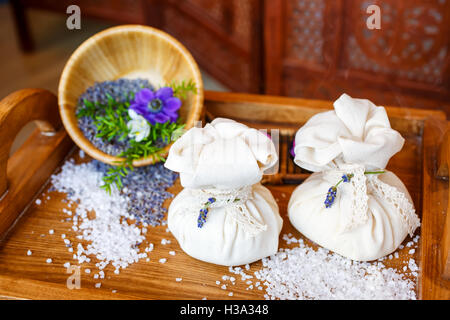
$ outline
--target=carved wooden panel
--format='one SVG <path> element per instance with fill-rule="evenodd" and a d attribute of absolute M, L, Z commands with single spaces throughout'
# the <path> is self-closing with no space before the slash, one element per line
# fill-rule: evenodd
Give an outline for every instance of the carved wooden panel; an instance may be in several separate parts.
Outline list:
<path fill-rule="evenodd" d="M 286 12 L 291 13 L 287 16 L 286 25 L 286 35 L 285 50 L 286 58 L 300 61 L 303 63 L 311 63 L 322 64 L 324 59 L 324 39 L 323 32 L 326 16 L 325 18 L 326 0 L 317 0 L 315 1 L 290 1 L 286 2 Z"/>
<path fill-rule="evenodd" d="M 265 66 L 273 66 L 266 74 L 266 89 L 268 93 L 286 95 L 335 100 L 343 91 L 355 96 L 369 98 L 378 104 L 403 105 L 414 107 L 441 108 L 450 113 L 450 0 L 338 0 L 334 1 L 298 0 L 276 0 L 266 3 L 265 38 L 266 58 L 281 61 L 277 65 L 266 60 Z M 367 20 L 370 14 L 366 12 L 368 5 L 378 5 L 381 13 L 381 29 L 368 29 Z M 280 31 L 274 33 L 274 28 Z"/>

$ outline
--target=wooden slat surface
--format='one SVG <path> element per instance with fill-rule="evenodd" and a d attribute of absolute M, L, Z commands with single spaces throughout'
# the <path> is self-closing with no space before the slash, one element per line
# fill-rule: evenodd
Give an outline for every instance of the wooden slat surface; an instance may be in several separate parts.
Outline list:
<path fill-rule="evenodd" d="M 68 216 L 61 211 L 67 205 L 62 202 L 65 195 L 47 191 L 50 186 L 45 187 L 40 207 L 33 202 L 28 210 L 0 246 L 0 296 L 6 298 L 45 299 L 201 299 L 205 296 L 209 299 L 263 299 L 264 290 L 246 290 L 247 285 L 236 276 L 236 285 L 229 284 L 227 290 L 221 290 L 222 275 L 230 275 L 227 267 L 212 265 L 192 258 L 182 252 L 173 236 L 167 231 L 165 226 L 150 228 L 146 239 L 155 245 L 155 249 L 149 255 L 151 260 L 147 262 L 143 259 L 124 270 L 117 276 L 111 267 L 105 268 L 106 278 L 101 280 L 95 280 L 92 276 L 95 271 L 95 261 L 83 264 L 81 276 L 81 289 L 69 290 L 66 286 L 68 275 L 63 265 L 66 262 L 74 262 L 61 237 L 63 232 L 71 242 L 77 243 L 76 234 L 71 228 L 72 223 L 63 220 Z M 391 159 L 388 168 L 396 173 L 405 184 L 413 197 L 418 213 L 422 217 L 422 181 L 422 169 L 424 165 L 422 159 L 424 142 L 420 134 L 405 135 L 406 142 L 403 150 Z M 291 225 L 287 216 L 287 203 L 295 185 L 268 185 L 277 201 L 284 223 L 281 235 L 291 233 L 296 237 L 302 237 Z M 399 249 L 399 258 L 385 261 L 386 266 L 400 268 L 410 256 L 408 252 L 410 248 Z M 413 256 L 419 265 L 423 253 L 420 247 Z M 249 275 L 261 268 L 261 262 L 252 263 Z M 412 121 L 427 118 L 413 113 L 408 117 Z M 443 290 L 435 293 L 434 298 L 442 298 L 448 291 Z M 176 194 L 181 188 L 178 182 L 170 191 Z M 426 298 L 431 297 L 420 291 L 422 284 L 418 284 L 417 291 Z M 168 239 L 172 243 L 165 245 L 161 244 L 161 239 Z M 83 271 L 88 267 L 94 272 L 88 275 Z M 157 261 L 161 258 L 168 258 L 164 265 Z M 207 107 L 214 104 L 213 96 L 207 103 Z M 280 247 L 288 247 L 284 241 L 280 239 Z M 97 281 L 102 283 L 101 288 L 94 288 Z M 47 258 L 53 258 L 51 265 L 46 263 Z M 48 234 L 49 229 L 56 230 L 52 236 Z M 175 256 L 168 255 L 171 250 L 176 252 Z M 33 252 L 31 256 L 26 256 L 29 249 Z M 231 297 L 227 295 L 231 290 L 235 294 Z M 179 277 L 183 279 L 180 283 L 174 280 Z M 427 141 L 434 145 L 439 141 Z M 233 94 L 229 99 L 238 99 Z M 445 186 L 442 192 L 443 198 L 446 190 Z M 221 281 L 221 285 L 216 285 L 217 280 Z M 411 240 L 408 236 L 404 244 Z M 441 196 L 440 190 L 435 196 Z M 437 200 L 431 197 L 427 201 Z M 437 117 L 439 123 L 443 119 Z M 445 205 L 447 200 L 442 198 Z M 426 201 L 431 206 L 435 205 Z M 166 206 L 171 202 L 167 201 Z"/>

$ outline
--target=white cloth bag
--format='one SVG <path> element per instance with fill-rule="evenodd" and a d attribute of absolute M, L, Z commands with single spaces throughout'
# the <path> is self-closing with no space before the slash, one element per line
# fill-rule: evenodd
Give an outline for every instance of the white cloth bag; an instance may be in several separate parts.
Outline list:
<path fill-rule="evenodd" d="M 301 167 L 315 172 L 293 191 L 288 206 L 288 215 L 291 222 L 297 230 L 316 243 L 332 251 L 354 260 L 365 261 L 375 260 L 395 251 L 408 234 L 412 235 L 421 222 L 415 212 L 412 200 L 405 186 L 395 174 L 384 169 L 391 157 L 403 148 L 404 140 L 399 133 L 391 128 L 385 109 L 377 106 L 365 99 L 354 99 L 344 93 L 334 104 L 334 110 L 315 115 L 295 134 L 295 155 L 294 162 Z M 337 194 L 331 207 L 326 208 L 324 202 L 330 187 L 336 185 L 345 174 L 353 174 L 353 178 L 348 182 L 341 182 L 337 188 Z M 370 171 L 386 171 L 382 174 L 364 174 Z"/>
<path fill-rule="evenodd" d="M 278 157 L 272 141 L 263 133 L 229 119 L 219 118 L 202 128 L 192 128 L 174 143 L 170 150 L 165 166 L 169 169 L 180 173 L 181 184 L 185 188 L 173 200 L 168 211 L 168 227 L 179 243 L 181 248 L 189 255 L 200 260 L 216 264 L 231 266 L 246 264 L 276 253 L 278 249 L 278 240 L 282 225 L 282 221 L 277 204 L 269 190 L 260 184 L 263 172 L 277 163 Z M 209 206 L 206 222 L 199 228 L 197 219 L 201 210 L 209 198 L 215 198 L 215 202 Z"/>

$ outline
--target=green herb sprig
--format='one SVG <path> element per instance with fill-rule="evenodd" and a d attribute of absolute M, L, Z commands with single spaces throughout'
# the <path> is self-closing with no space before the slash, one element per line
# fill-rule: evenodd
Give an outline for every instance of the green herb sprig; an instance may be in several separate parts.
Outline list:
<path fill-rule="evenodd" d="M 176 122 L 156 123 L 150 126 L 150 132 L 148 136 L 140 142 L 130 139 L 128 142 L 129 147 L 124 151 L 116 156 L 124 158 L 124 161 L 118 162 L 108 170 L 106 174 L 103 178 L 104 183 L 101 187 L 110 194 L 114 183 L 119 190 L 123 187 L 123 179 L 130 171 L 134 170 L 133 161 L 142 158 L 153 157 L 153 161 L 165 161 L 164 155 L 165 151 L 160 143 L 168 144 L 174 141 L 183 134 L 185 125 L 179 118 Z M 130 92 L 125 102 L 118 102 L 107 93 L 107 102 L 104 104 L 97 102 L 89 101 L 85 99 L 78 109 L 76 114 L 77 118 L 86 117 L 93 119 L 97 132 L 96 136 L 106 141 L 110 141 L 116 138 L 121 142 L 128 137 L 130 131 L 127 124 L 130 119 L 128 114 L 128 110 L 130 103 L 134 98 L 134 93 Z M 188 92 L 197 93 L 197 87 L 193 81 L 189 80 L 188 82 L 184 81 L 180 83 L 173 82 L 169 85 L 173 90 L 174 96 L 182 99 L 186 99 Z"/>
<path fill-rule="evenodd" d="M 191 92 L 194 94 L 197 94 L 197 88 L 195 82 L 191 79 L 187 82 L 183 80 L 180 84 L 174 81 L 168 85 L 173 89 L 173 92 L 174 96 L 179 98 L 182 99 L 186 99 L 188 93 Z"/>

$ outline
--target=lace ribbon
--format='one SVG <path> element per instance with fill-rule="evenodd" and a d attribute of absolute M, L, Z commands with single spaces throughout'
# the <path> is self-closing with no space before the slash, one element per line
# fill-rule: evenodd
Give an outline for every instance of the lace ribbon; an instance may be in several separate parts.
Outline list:
<path fill-rule="evenodd" d="M 369 218 L 368 203 L 369 193 L 391 204 L 402 218 L 410 236 L 413 235 L 416 228 L 420 226 L 420 221 L 416 213 L 413 205 L 403 192 L 400 191 L 396 188 L 385 183 L 378 178 L 378 175 L 364 175 L 365 169 L 363 165 L 354 165 L 344 164 L 339 167 L 339 170 L 332 170 L 327 173 L 330 178 L 338 181 L 343 174 L 351 173 L 354 175 L 349 184 L 346 190 L 351 192 L 352 198 L 351 208 L 353 213 L 347 217 L 347 221 L 344 224 L 344 231 L 348 231 L 367 222 Z"/>
<path fill-rule="evenodd" d="M 189 189 L 191 202 L 189 206 L 189 212 L 195 212 L 197 218 L 200 209 L 202 208 L 203 204 L 207 202 L 209 198 L 215 198 L 215 203 L 210 204 L 209 208 L 214 208 L 225 207 L 226 213 L 230 215 L 243 229 L 249 236 L 254 236 L 267 229 L 267 225 L 262 223 L 255 218 L 248 209 L 246 203 L 249 200 L 253 199 L 252 186 L 246 186 L 242 188 L 225 190 L 221 189 Z M 214 214 L 214 212 L 210 212 L 210 214 Z"/>

